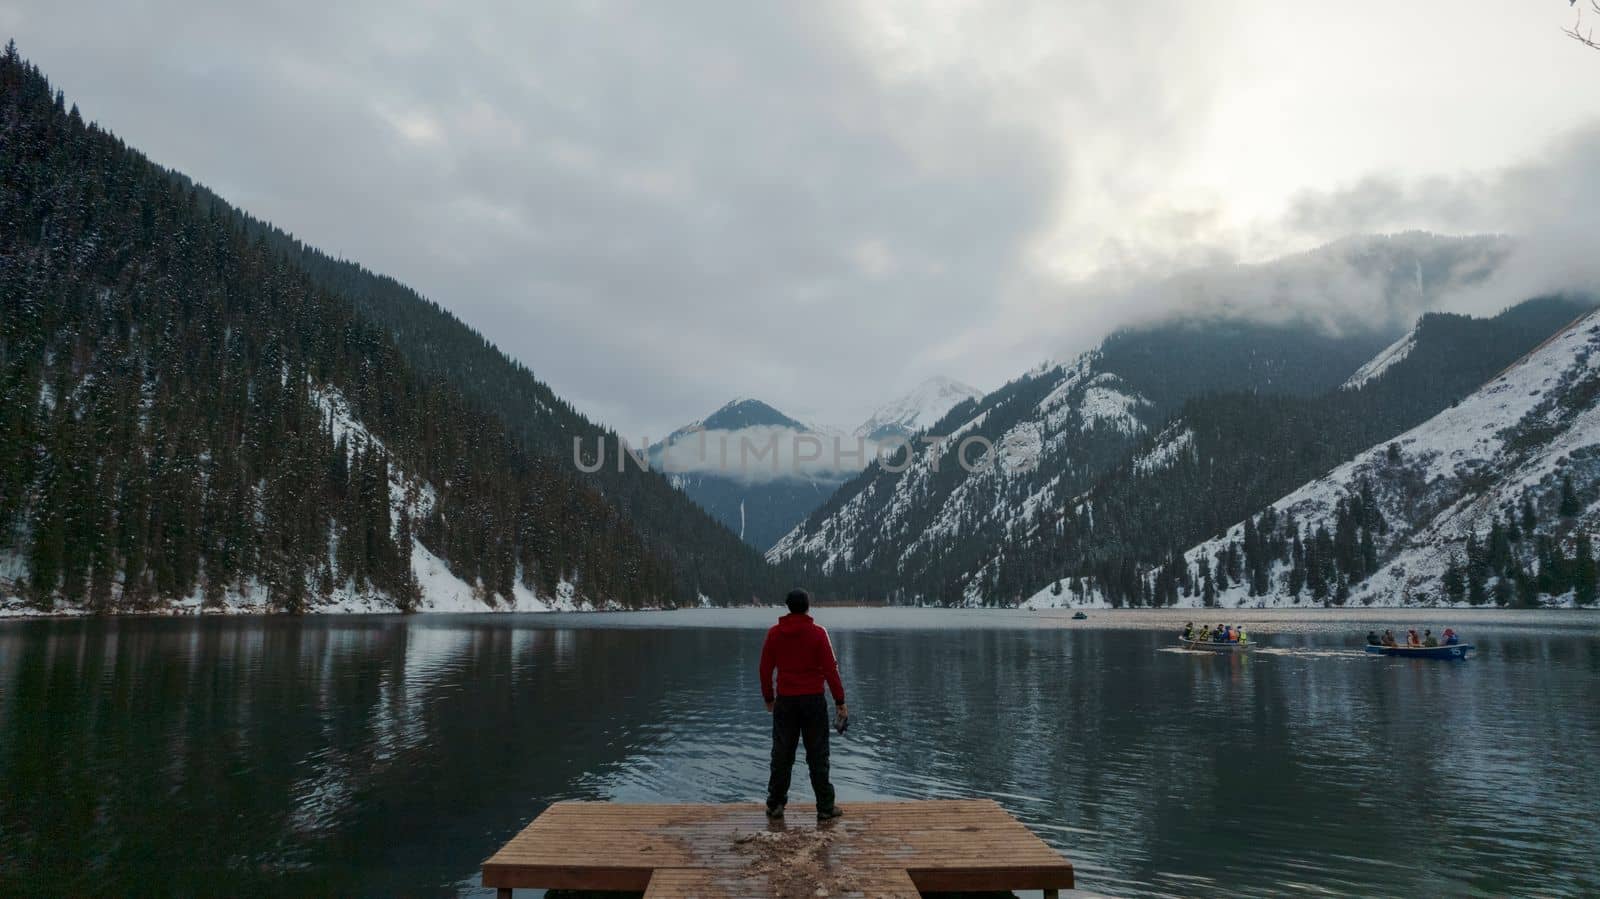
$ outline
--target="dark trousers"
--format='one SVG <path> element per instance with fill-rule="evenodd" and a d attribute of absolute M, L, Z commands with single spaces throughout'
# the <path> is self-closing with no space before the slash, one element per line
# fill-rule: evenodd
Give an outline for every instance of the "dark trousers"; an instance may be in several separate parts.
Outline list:
<path fill-rule="evenodd" d="M 773 711 L 773 741 L 767 802 L 769 806 L 785 805 L 787 801 L 797 744 L 803 739 L 806 751 L 806 761 L 818 810 L 832 809 L 835 801 L 835 793 L 829 779 L 829 721 L 827 705 L 824 694 L 799 696 L 778 696 Z"/>

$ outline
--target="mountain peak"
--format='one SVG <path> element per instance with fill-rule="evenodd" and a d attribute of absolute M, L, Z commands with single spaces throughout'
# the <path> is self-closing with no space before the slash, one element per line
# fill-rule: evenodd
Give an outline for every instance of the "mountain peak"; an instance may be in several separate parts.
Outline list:
<path fill-rule="evenodd" d="M 855 436 L 871 440 L 904 437 L 933 425 L 954 407 L 962 402 L 981 398 L 985 394 L 971 386 L 946 376 L 938 375 L 924 380 L 910 392 L 883 405 L 854 431 Z"/>
<path fill-rule="evenodd" d="M 765 402 L 743 396 L 732 399 L 699 423 L 699 427 L 708 430 L 735 430 L 752 427 L 783 427 L 801 431 L 808 430 L 808 426 L 801 422 L 788 416 Z"/>

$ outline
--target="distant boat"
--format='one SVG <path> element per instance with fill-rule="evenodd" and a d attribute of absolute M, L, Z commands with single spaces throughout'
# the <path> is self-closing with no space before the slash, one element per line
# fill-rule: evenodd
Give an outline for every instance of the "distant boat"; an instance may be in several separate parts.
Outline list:
<path fill-rule="evenodd" d="M 1088 616 L 1082 611 L 1077 611 L 1070 617 L 1074 620 L 1086 620 Z"/>
<path fill-rule="evenodd" d="M 1365 645 L 1365 652 L 1372 654 L 1419 658 L 1453 660 L 1464 660 L 1476 647 L 1469 643 L 1416 647 L 1401 646 Z"/>
<path fill-rule="evenodd" d="M 1228 652 L 1248 652 L 1256 646 L 1256 641 L 1248 640 L 1242 642 L 1186 640 L 1179 639 L 1185 649 L 1201 651 Z"/>

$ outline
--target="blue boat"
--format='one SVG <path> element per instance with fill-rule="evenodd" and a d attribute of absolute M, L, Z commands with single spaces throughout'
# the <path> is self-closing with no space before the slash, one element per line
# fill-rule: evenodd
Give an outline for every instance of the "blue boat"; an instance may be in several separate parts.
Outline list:
<path fill-rule="evenodd" d="M 1464 660 L 1475 648 L 1474 644 L 1467 643 L 1458 644 L 1445 644 L 1429 647 L 1366 645 L 1364 650 L 1369 654 L 1445 660 Z"/>

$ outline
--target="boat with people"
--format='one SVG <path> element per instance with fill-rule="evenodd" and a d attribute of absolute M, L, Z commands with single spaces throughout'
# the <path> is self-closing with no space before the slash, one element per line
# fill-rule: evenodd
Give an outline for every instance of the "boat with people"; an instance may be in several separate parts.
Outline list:
<path fill-rule="evenodd" d="M 1074 620 L 1085 620 L 1089 617 L 1085 613 L 1081 611 L 1077 611 L 1070 617 Z"/>
<path fill-rule="evenodd" d="M 1242 626 L 1220 625 L 1213 629 L 1210 625 L 1202 626 L 1197 632 L 1192 622 L 1188 622 L 1179 637 L 1181 646 L 1189 650 L 1223 652 L 1249 652 L 1257 643 L 1249 638 Z"/>
<path fill-rule="evenodd" d="M 1380 636 L 1375 630 L 1369 631 L 1364 649 L 1368 654 L 1446 660 L 1465 660 L 1475 648 L 1473 644 L 1464 642 L 1452 628 L 1443 630 L 1442 639 L 1434 637 L 1430 628 L 1419 635 L 1415 629 L 1409 629 L 1403 643 L 1388 629 Z"/>

